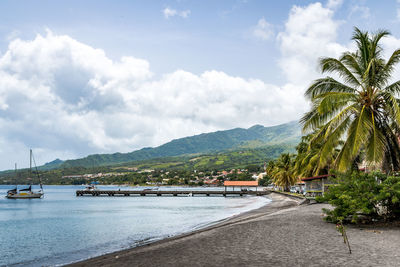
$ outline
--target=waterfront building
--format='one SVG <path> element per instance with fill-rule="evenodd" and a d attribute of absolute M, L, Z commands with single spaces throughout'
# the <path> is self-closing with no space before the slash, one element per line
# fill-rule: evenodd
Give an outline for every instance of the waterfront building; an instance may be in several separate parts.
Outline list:
<path fill-rule="evenodd" d="M 329 178 L 331 178 L 335 176 L 331 174 L 325 174 L 327 175 L 323 175 L 312 177 L 304 178 L 301 180 L 305 182 L 306 196 L 308 197 L 312 197 L 321 196 L 325 193 L 324 192 L 328 190 L 329 186 L 336 184 Z"/>
<path fill-rule="evenodd" d="M 233 190 L 234 192 L 235 188 L 235 187 L 239 187 L 242 191 L 243 189 L 243 187 L 247 190 L 252 187 L 255 187 L 257 192 L 258 182 L 259 181 L 224 181 L 224 185 L 225 189 L 223 190 L 227 191 L 228 190 L 226 189 L 231 187 Z"/>

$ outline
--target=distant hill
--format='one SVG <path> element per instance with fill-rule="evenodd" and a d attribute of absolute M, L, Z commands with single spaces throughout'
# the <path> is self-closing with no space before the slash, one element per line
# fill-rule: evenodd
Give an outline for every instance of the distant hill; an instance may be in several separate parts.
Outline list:
<path fill-rule="evenodd" d="M 300 125 L 296 122 L 291 122 L 285 124 L 269 127 L 258 125 L 253 126 L 247 129 L 239 128 L 228 130 L 202 134 L 173 140 L 160 146 L 153 148 L 145 148 L 128 153 L 100 154 L 90 155 L 84 158 L 64 161 L 56 160 L 46 164 L 40 168 L 47 169 L 63 167 L 65 168 L 81 166 L 88 167 L 97 166 L 110 165 L 128 162 L 147 160 L 157 158 L 209 153 L 219 152 L 231 150 L 258 148 L 280 145 L 288 146 L 293 148 L 300 141 L 301 131 Z"/>
<path fill-rule="evenodd" d="M 65 162 L 59 159 L 56 159 L 56 160 L 46 163 L 43 165 L 39 167 L 37 167 L 41 170 L 49 170 L 57 168 L 61 166 L 61 165 Z"/>
<path fill-rule="evenodd" d="M 277 145 L 271 145 L 261 148 L 244 149 L 207 154 L 169 157 L 157 158 L 141 161 L 136 161 L 127 163 L 123 163 L 116 165 L 112 165 L 111 169 L 116 170 L 120 170 L 136 168 L 140 170 L 150 169 L 157 170 L 163 169 L 166 170 L 182 170 L 191 171 L 196 170 L 200 171 L 219 170 L 226 170 L 240 168 L 245 168 L 250 165 L 262 166 L 264 163 L 276 158 L 282 153 L 293 153 L 295 150 L 294 146 L 289 144 L 288 145 L 281 144 Z"/>

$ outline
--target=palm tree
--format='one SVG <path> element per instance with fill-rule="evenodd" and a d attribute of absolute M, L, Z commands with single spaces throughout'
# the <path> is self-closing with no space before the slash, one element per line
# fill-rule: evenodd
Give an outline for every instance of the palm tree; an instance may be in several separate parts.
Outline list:
<path fill-rule="evenodd" d="M 301 142 L 297 145 L 296 149 L 297 153 L 295 160 L 294 171 L 297 176 L 302 177 L 306 177 L 315 176 L 323 174 L 328 174 L 329 170 L 333 163 L 335 157 L 338 153 L 336 147 L 341 144 L 339 139 L 336 143 L 331 152 L 330 150 L 327 157 L 321 157 L 323 140 L 323 136 L 317 131 L 316 133 L 312 133 L 302 137 Z"/>
<path fill-rule="evenodd" d="M 267 165 L 266 170 L 267 175 L 271 176 L 271 178 L 275 167 L 275 164 L 276 160 L 272 160 L 270 161 L 269 161 Z"/>
<path fill-rule="evenodd" d="M 278 186 L 283 187 L 285 191 L 288 191 L 289 187 L 294 184 L 296 183 L 297 179 L 295 175 L 294 174 L 293 169 L 294 165 L 293 156 L 287 153 L 284 153 L 280 155 L 280 156 L 275 162 L 274 167 L 271 173 L 274 183 Z"/>
<path fill-rule="evenodd" d="M 319 163 L 321 147 L 318 143 L 313 145 L 309 144 L 313 137 L 313 134 L 308 134 L 310 135 L 303 136 L 300 143 L 296 147 L 297 154 L 295 159 L 294 172 L 297 175 L 301 177 L 309 177 L 314 175 L 318 175 L 320 172 L 320 161 Z"/>
<path fill-rule="evenodd" d="M 339 148 L 339 152 L 335 159 L 335 165 L 339 171 L 346 171 L 353 165 L 356 160 L 364 160 L 370 165 L 378 168 L 382 168 L 386 171 L 398 170 L 400 165 L 400 149 L 398 139 L 400 131 L 400 109 L 399 105 L 400 81 L 391 83 L 391 77 L 395 66 L 400 60 L 400 49 L 395 50 L 388 60 L 384 59 L 382 55 L 383 50 L 380 44 L 382 38 L 390 34 L 386 31 L 379 31 L 375 34 L 370 34 L 355 28 L 352 39 L 356 42 L 357 48 L 356 52 L 345 52 L 339 59 L 331 58 L 321 58 L 319 64 L 323 73 L 335 73 L 339 79 L 329 76 L 314 81 L 312 85 L 306 91 L 305 96 L 312 101 L 312 110 L 305 114 L 301 120 L 305 132 L 314 131 L 316 137 L 322 138 L 320 152 L 320 161 L 327 162 L 332 155 L 335 148 Z M 343 145 L 338 147 L 338 140 L 343 140 Z"/>

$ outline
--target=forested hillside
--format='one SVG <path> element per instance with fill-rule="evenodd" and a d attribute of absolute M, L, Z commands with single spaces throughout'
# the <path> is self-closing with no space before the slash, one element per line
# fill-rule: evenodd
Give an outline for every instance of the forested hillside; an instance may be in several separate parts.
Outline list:
<path fill-rule="evenodd" d="M 196 154 L 200 154 L 225 151 L 230 150 L 235 150 L 243 148 L 260 148 L 275 145 L 294 146 L 300 139 L 301 133 L 299 124 L 296 122 L 289 123 L 270 127 L 265 127 L 260 125 L 256 125 L 248 129 L 238 128 L 230 130 L 207 133 L 173 140 L 165 144 L 155 148 L 146 148 L 128 153 L 100 154 L 91 155 L 82 159 L 70 160 L 63 162 L 58 162 L 51 167 L 67 167 L 82 166 L 89 167 L 114 164 L 128 162 L 146 160 L 156 158 Z"/>

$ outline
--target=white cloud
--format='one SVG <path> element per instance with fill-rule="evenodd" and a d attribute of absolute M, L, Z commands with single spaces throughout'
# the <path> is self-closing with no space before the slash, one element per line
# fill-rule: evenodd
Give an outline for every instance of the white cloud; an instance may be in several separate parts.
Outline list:
<path fill-rule="evenodd" d="M 175 9 L 172 9 L 168 7 L 167 7 L 162 11 L 163 13 L 165 18 L 168 19 L 171 17 L 178 16 L 184 18 L 188 18 L 191 12 L 192 11 L 188 10 L 179 11 Z"/>
<path fill-rule="evenodd" d="M 314 79 L 320 76 L 317 66 L 318 59 L 323 56 L 331 56 L 336 57 L 348 49 L 337 43 L 336 38 L 337 30 L 340 23 L 332 18 L 334 13 L 331 9 L 323 7 L 319 2 L 303 7 L 295 6 L 291 9 L 288 20 L 285 25 L 285 31 L 278 33 L 278 39 L 282 56 L 279 62 L 280 66 L 288 81 L 295 84 L 306 86 Z"/>
<path fill-rule="evenodd" d="M 400 49 L 400 39 L 399 39 L 394 36 L 389 36 L 381 39 L 381 43 L 383 47 L 384 55 L 384 56 L 387 61 L 395 50 Z M 393 73 L 392 78 L 390 82 L 392 82 L 400 80 L 400 68 L 396 68 Z"/>
<path fill-rule="evenodd" d="M 0 168 L 10 168 L 9 159 L 22 156 L 31 147 L 35 150 L 39 164 L 58 158 L 74 158 L 93 153 L 128 152 L 142 147 L 159 145 L 172 139 L 204 132 L 239 127 L 249 127 L 258 123 L 266 125 L 276 124 L 296 119 L 305 111 L 306 106 L 302 101 L 302 91 L 297 87 L 289 84 L 280 87 L 257 80 L 230 76 L 223 72 L 212 70 L 198 75 L 181 70 L 166 74 L 158 79 L 153 78 L 149 63 L 145 60 L 132 57 L 123 57 L 116 62 L 108 58 L 104 51 L 84 44 L 64 35 L 55 35 L 49 32 L 45 35 L 38 35 L 32 40 L 17 39 L 11 42 L 8 48 L 0 58 L 0 119 L 1 143 L 0 156 L 9 160 L 0 162 Z"/>
<path fill-rule="evenodd" d="M 334 9 L 333 10 L 338 8 L 343 4 L 343 0 L 328 0 L 326 7 L 330 9 Z"/>
<path fill-rule="evenodd" d="M 267 40 L 271 38 L 273 35 L 273 29 L 272 25 L 268 23 L 265 19 L 266 18 L 261 18 L 256 26 L 253 31 L 254 36 L 263 40 Z"/>
<path fill-rule="evenodd" d="M 171 9 L 168 7 L 164 9 L 163 12 L 163 13 L 165 17 L 165 18 L 169 19 L 167 18 L 172 17 L 176 15 L 177 15 L 177 11 L 173 9 Z"/>
<path fill-rule="evenodd" d="M 358 16 L 364 19 L 369 19 L 370 17 L 371 16 L 369 7 L 361 5 L 355 5 L 353 6 L 352 6 L 348 17 L 350 18 L 350 17 L 354 16 Z"/>

